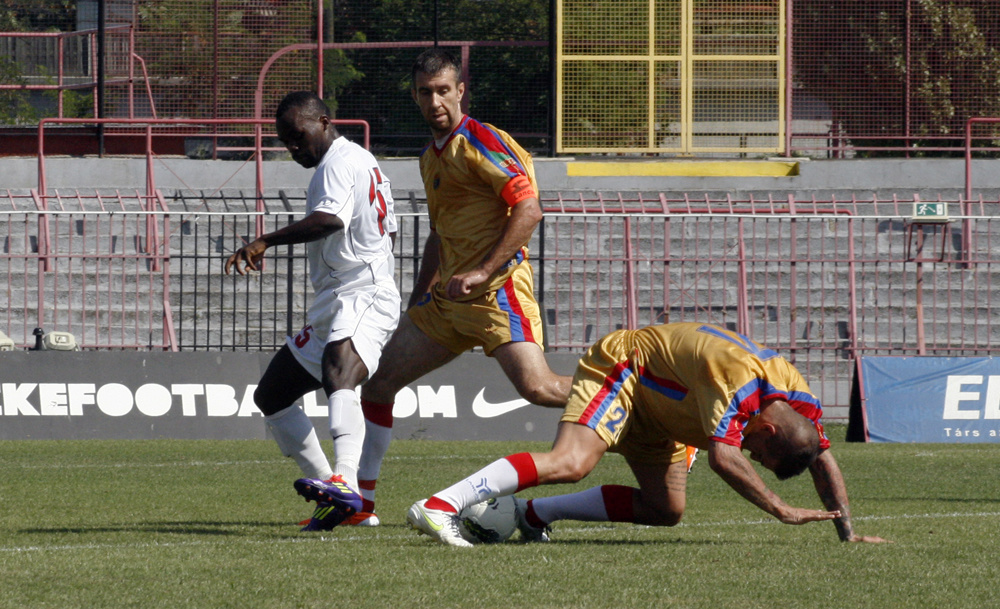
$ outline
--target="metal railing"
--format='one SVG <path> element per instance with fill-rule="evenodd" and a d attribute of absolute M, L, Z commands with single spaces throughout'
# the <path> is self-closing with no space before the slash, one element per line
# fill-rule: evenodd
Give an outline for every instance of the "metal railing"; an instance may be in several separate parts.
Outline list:
<path fill-rule="evenodd" d="M 0 39 L 10 39 L 14 41 L 25 39 L 56 40 L 55 61 L 56 70 L 55 83 L 30 83 L 20 84 L 0 83 L 0 90 L 37 91 L 56 91 L 57 101 L 57 118 L 64 118 L 64 92 L 71 90 L 86 90 L 93 94 L 98 91 L 98 57 L 97 40 L 98 30 L 90 29 L 71 32 L 0 32 Z M 135 103 L 136 61 L 141 72 L 147 101 L 152 117 L 156 118 L 156 108 L 145 60 L 135 52 L 135 38 L 133 26 L 129 25 L 110 26 L 105 30 L 109 33 L 127 36 L 124 74 L 104 81 L 106 86 L 127 86 L 127 117 L 135 117 Z M 73 74 L 66 74 L 66 41 L 82 38 L 88 51 L 86 60 L 81 60 L 82 69 Z M 98 116 L 98 96 L 94 94 L 91 102 L 93 115 Z M 52 59 L 47 55 L 41 59 L 47 60 Z M 71 78 L 78 82 L 68 82 Z"/>
<path fill-rule="evenodd" d="M 47 125 L 56 124 L 95 125 L 108 128 L 104 134 L 109 137 L 141 135 L 144 139 L 146 178 L 145 192 L 146 208 L 151 206 L 157 191 L 154 145 L 154 138 L 188 138 L 201 136 L 219 138 L 218 128 L 226 127 L 238 129 L 231 135 L 252 137 L 252 146 L 214 147 L 218 149 L 245 151 L 250 153 L 250 160 L 254 160 L 256 190 L 258 201 L 257 211 L 263 211 L 263 151 L 285 151 L 283 147 L 265 146 L 264 139 L 275 140 L 274 119 L 199 119 L 195 120 L 181 119 L 94 119 L 48 118 L 39 121 L 37 141 L 38 159 L 38 196 L 44 210 L 48 196 L 45 148 L 45 129 Z M 366 121 L 349 119 L 334 119 L 332 123 L 339 126 L 357 126 L 362 128 L 362 143 L 367 150 L 370 143 L 370 127 Z M 253 128 L 249 133 L 238 128 Z"/>
<path fill-rule="evenodd" d="M 775 349 L 797 364 L 828 406 L 847 405 L 854 360 L 861 355 L 993 355 L 1000 350 L 1000 252 L 992 246 L 1000 236 L 1000 201 L 945 200 L 950 221 L 926 222 L 914 214 L 920 199 L 798 199 L 790 195 L 764 199 L 674 198 L 626 193 L 610 196 L 592 194 L 544 196 L 545 217 L 530 245 L 539 303 L 544 315 L 548 350 L 579 352 L 608 331 L 665 322 L 700 321 L 731 327 Z M 303 247 L 278 248 L 268 253 L 265 271 L 247 278 L 222 274 L 223 260 L 258 230 L 272 231 L 302 216 L 305 193 L 266 193 L 259 211 L 257 192 L 157 192 L 155 210 L 142 209 L 146 197 L 140 193 L 49 193 L 49 209 L 41 210 L 38 194 L 0 193 L 0 227 L 6 227 L 7 244 L 0 256 L 0 280 L 6 285 L 8 308 L 0 328 L 24 348 L 30 345 L 33 327 L 78 332 L 82 347 L 199 350 L 271 350 L 296 331 L 312 298 Z M 405 300 L 411 290 L 429 225 L 420 193 L 397 192 L 397 281 Z"/>
<path fill-rule="evenodd" d="M 35 328 L 66 331 L 77 335 L 81 346 L 93 349 L 126 348 L 178 350 L 170 296 L 171 254 L 167 248 L 173 240 L 170 218 L 158 193 L 150 201 L 141 192 L 78 193 L 53 192 L 44 204 L 36 191 L 21 196 L 8 191 L 0 195 L 4 208 L 0 215 L 5 240 L 0 262 L 0 271 L 6 294 L 6 318 L 3 331 L 24 347 Z"/>

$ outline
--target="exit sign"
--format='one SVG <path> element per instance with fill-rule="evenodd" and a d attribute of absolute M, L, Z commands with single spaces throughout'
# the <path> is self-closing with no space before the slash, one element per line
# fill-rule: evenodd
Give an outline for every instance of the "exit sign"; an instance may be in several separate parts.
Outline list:
<path fill-rule="evenodd" d="M 917 221 L 948 221 L 948 211 L 946 202 L 926 202 L 918 201 L 914 203 L 914 210 L 913 219 Z"/>

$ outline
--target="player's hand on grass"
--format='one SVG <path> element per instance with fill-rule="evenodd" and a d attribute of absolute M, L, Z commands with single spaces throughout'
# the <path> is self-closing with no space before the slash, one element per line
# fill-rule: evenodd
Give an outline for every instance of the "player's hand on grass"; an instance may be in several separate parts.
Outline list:
<path fill-rule="evenodd" d="M 844 541 L 858 543 L 893 543 L 892 541 L 876 536 L 867 536 L 853 535 L 852 537 L 844 540 Z"/>
<path fill-rule="evenodd" d="M 258 271 L 260 263 L 266 250 L 266 245 L 259 239 L 251 242 L 230 256 L 224 266 L 224 271 L 228 276 L 234 266 L 238 274 L 244 275 L 249 271 Z"/>
<path fill-rule="evenodd" d="M 789 507 L 781 513 L 778 517 L 782 523 L 795 525 L 821 521 L 832 520 L 841 516 L 840 510 L 834 511 L 814 510 L 808 509 Z"/>

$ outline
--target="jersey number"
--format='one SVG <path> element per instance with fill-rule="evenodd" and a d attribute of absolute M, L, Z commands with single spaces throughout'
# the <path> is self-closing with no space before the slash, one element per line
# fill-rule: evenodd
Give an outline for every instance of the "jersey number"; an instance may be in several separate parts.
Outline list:
<path fill-rule="evenodd" d="M 383 180 L 378 167 L 374 167 L 370 171 L 369 205 L 376 205 L 376 209 L 378 216 L 378 224 L 380 235 L 385 235 L 384 220 L 387 214 L 387 203 L 382 191 L 387 183 Z"/>
<path fill-rule="evenodd" d="M 619 406 L 612 412 L 611 416 L 604 425 L 612 435 L 616 434 L 618 426 L 624 421 L 626 414 L 624 407 Z"/>
<path fill-rule="evenodd" d="M 313 329 L 311 325 L 307 325 L 301 330 L 299 334 L 295 336 L 294 340 L 294 344 L 300 349 L 306 345 L 310 339 L 310 334 Z"/>

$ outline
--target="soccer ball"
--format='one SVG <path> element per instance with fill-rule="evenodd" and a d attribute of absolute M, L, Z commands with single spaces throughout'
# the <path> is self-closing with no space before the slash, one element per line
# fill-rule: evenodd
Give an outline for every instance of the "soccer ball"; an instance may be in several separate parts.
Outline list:
<path fill-rule="evenodd" d="M 514 497 L 509 495 L 492 499 L 472 505 L 462 510 L 459 515 L 460 525 L 460 532 L 465 539 L 472 543 L 499 543 L 509 539 L 517 529 L 516 504 Z"/>

